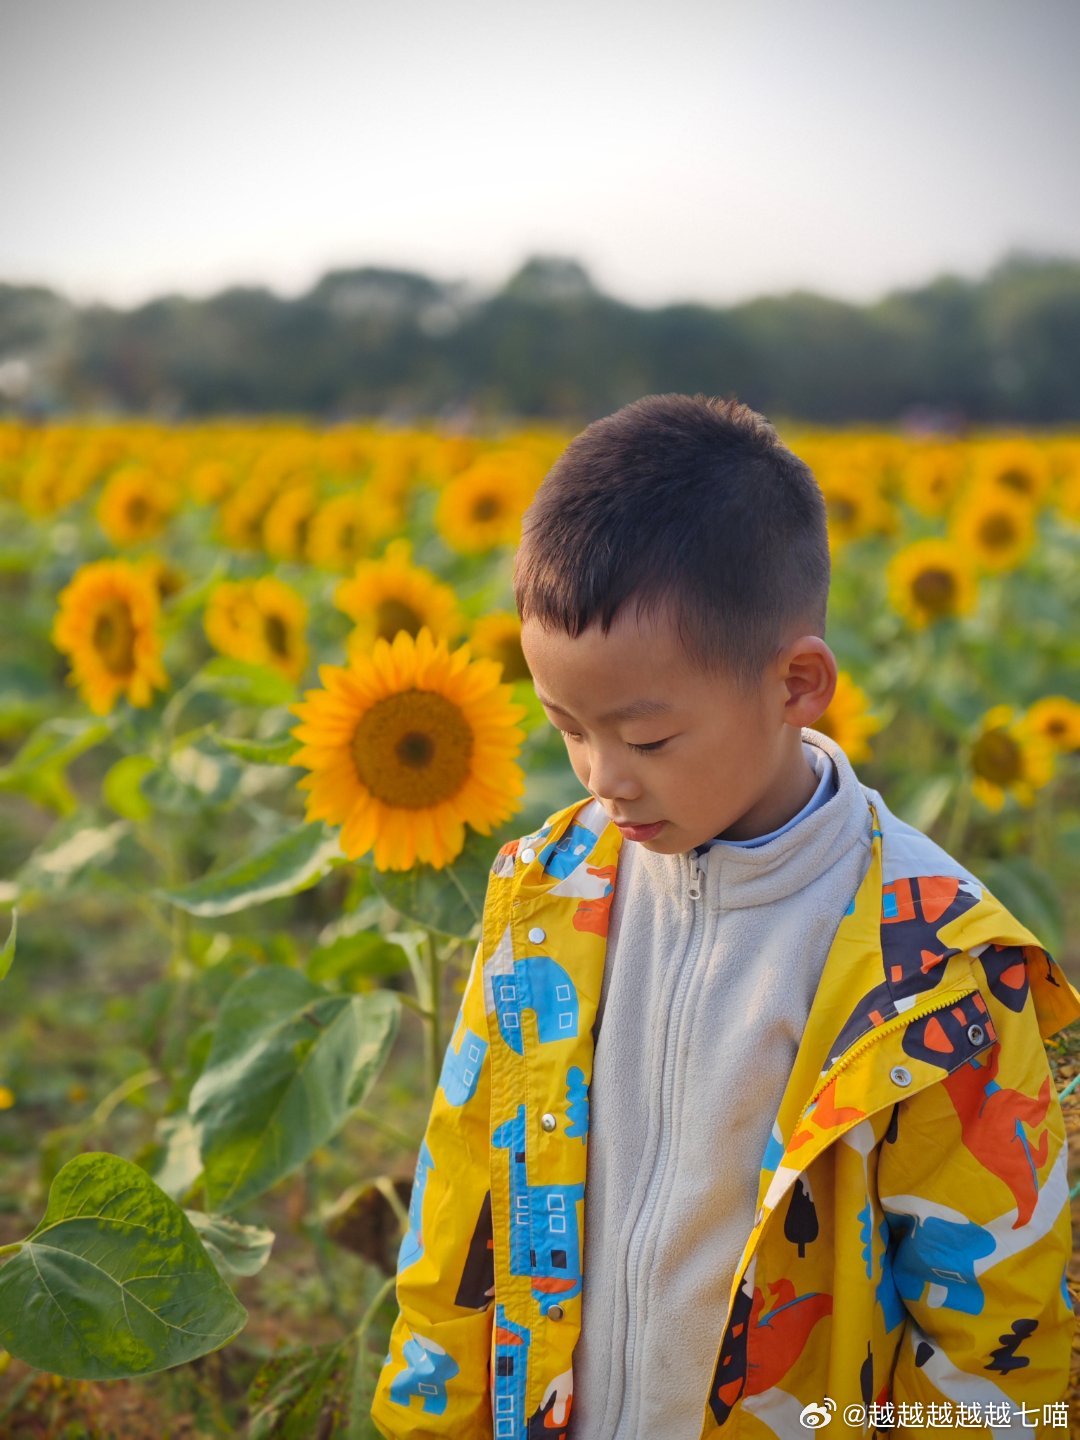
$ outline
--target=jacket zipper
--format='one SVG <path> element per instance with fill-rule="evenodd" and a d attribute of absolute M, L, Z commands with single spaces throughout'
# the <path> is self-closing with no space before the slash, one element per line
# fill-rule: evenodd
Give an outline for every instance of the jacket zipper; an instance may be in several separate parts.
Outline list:
<path fill-rule="evenodd" d="M 631 1409 L 636 1409 L 636 1390 L 633 1379 L 636 1344 L 636 1310 L 637 1282 L 642 1244 L 654 1212 L 660 1183 L 667 1165 L 672 1135 L 671 1117 L 676 1047 L 671 1041 L 678 1028 L 686 993 L 701 943 L 704 927 L 704 907 L 697 902 L 701 899 L 703 874 L 696 851 L 689 854 L 689 881 L 687 893 L 693 906 L 693 919 L 690 939 L 682 963 L 666 1026 L 663 1072 L 661 1088 L 660 1143 L 640 1212 L 631 1234 L 627 1255 L 627 1329 L 624 1352 L 625 1376 L 619 1413 L 612 1440 L 626 1440 L 627 1396 L 631 1396 Z M 635 1284 L 629 1284 L 632 1272 Z"/>

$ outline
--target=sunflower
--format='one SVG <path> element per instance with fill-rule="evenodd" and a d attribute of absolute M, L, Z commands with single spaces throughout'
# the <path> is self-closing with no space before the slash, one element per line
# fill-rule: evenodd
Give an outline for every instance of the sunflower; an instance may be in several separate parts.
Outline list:
<path fill-rule="evenodd" d="M 1006 792 L 1011 791 L 1022 806 L 1030 806 L 1034 799 L 1034 790 L 1045 785 L 1053 777 L 1054 751 L 1049 741 L 1026 719 L 1015 717 L 1013 707 L 1002 705 L 991 708 L 984 717 L 978 734 L 971 748 L 969 761 L 973 775 L 972 790 L 987 808 L 998 812 L 1002 807 Z"/>
<path fill-rule="evenodd" d="M 977 587 L 974 573 L 955 545 L 941 538 L 928 538 L 913 543 L 896 553 L 889 562 L 887 577 L 890 602 L 895 610 L 916 628 L 922 628 L 937 620 L 971 613 L 977 602 Z"/>
<path fill-rule="evenodd" d="M 1037 444 L 1030 440 L 1017 437 L 1007 440 L 989 442 L 973 447 L 973 462 L 975 482 L 1037 506 L 1046 496 L 1052 484 L 1053 473 L 1049 458 Z"/>
<path fill-rule="evenodd" d="M 222 538 L 231 548 L 239 550 L 258 550 L 262 544 L 262 526 L 267 513 L 280 491 L 274 482 L 261 475 L 251 474 L 241 481 L 226 497 L 220 505 L 218 516 Z"/>
<path fill-rule="evenodd" d="M 106 483 L 98 503 L 97 518 L 104 532 L 112 543 L 119 546 L 136 545 L 161 533 L 178 503 L 179 497 L 174 487 L 149 467 L 142 465 L 128 465 L 113 474 Z"/>
<path fill-rule="evenodd" d="M 1035 538 L 1035 513 L 1031 503 L 1016 498 L 996 487 L 983 485 L 973 491 L 955 513 L 952 522 L 952 532 L 957 543 L 972 561 L 986 571 L 1003 572 L 1015 568 L 1031 549 Z"/>
<path fill-rule="evenodd" d="M 399 630 L 404 630 L 414 639 L 425 624 L 435 637 L 452 641 L 464 627 L 454 591 L 430 571 L 411 563 L 411 541 L 400 538 L 390 543 L 383 559 L 358 563 L 352 576 L 338 585 L 335 592 L 335 604 L 356 623 L 348 644 L 367 652 L 379 637 L 391 642 Z"/>
<path fill-rule="evenodd" d="M 165 688 L 169 682 L 161 663 L 161 644 L 157 629 L 159 605 L 155 583 L 146 568 L 123 561 L 106 560 L 82 566 L 61 594 L 52 632 L 53 644 L 68 656 L 72 671 L 70 683 L 77 685 L 94 714 L 107 714 L 121 694 L 135 707 L 149 706 L 153 687 Z"/>
<path fill-rule="evenodd" d="M 1054 749 L 1060 753 L 1074 753 L 1080 750 L 1080 704 L 1062 695 L 1049 695 L 1031 705 L 1027 712 L 1027 722 L 1048 740 Z"/>
<path fill-rule="evenodd" d="M 864 690 L 854 682 L 849 673 L 841 670 L 837 675 L 837 683 L 834 695 L 824 714 L 815 721 L 812 728 L 834 740 L 853 764 L 870 757 L 869 737 L 881 729 L 883 723 L 880 718 L 869 713 L 869 700 Z"/>
<path fill-rule="evenodd" d="M 493 456 L 485 456 L 444 485 L 436 510 L 435 522 L 441 536 L 451 549 L 460 553 L 481 553 L 499 545 L 515 546 L 520 539 L 522 517 L 532 498 L 533 490 L 529 469 L 516 462 Z"/>
<path fill-rule="evenodd" d="M 183 589 L 188 582 L 186 574 L 174 563 L 155 555 L 145 557 L 139 562 L 141 566 L 150 576 L 158 596 L 159 602 L 164 602 Z"/>
<path fill-rule="evenodd" d="M 302 744 L 292 762 L 313 772 L 298 783 L 308 791 L 307 818 L 341 825 L 341 848 L 354 859 L 373 850 L 374 866 L 381 870 L 409 870 L 418 860 L 440 869 L 454 860 L 463 849 L 466 823 L 485 836 L 515 813 L 524 791 L 524 775 L 515 761 L 525 734 L 516 723 L 527 711 L 510 701 L 511 687 L 500 682 L 500 666 L 488 659 L 471 660 L 467 644 L 451 652 L 423 626 L 416 639 L 399 630 L 391 643 L 379 638 L 369 656 L 354 655 L 348 668 L 322 666 L 319 673 L 324 689 L 307 692 L 303 703 L 292 708 L 302 722 L 292 731 Z"/>
<path fill-rule="evenodd" d="M 299 560 L 305 556 L 311 520 L 319 505 L 319 496 L 316 487 L 308 482 L 289 486 L 272 502 L 263 519 L 262 528 L 264 548 L 271 557 L 281 560 Z"/>
<path fill-rule="evenodd" d="M 893 533 L 896 527 L 896 518 L 892 507 L 882 494 L 879 482 L 874 474 L 866 470 L 852 468 L 827 470 L 819 482 L 827 507 L 830 544 L 835 548 L 868 535 Z"/>
<path fill-rule="evenodd" d="M 201 461 L 192 468 L 188 478 L 190 490 L 198 502 L 208 504 L 221 502 L 239 481 L 234 465 L 221 458 L 208 458 Z"/>
<path fill-rule="evenodd" d="M 273 577 L 263 577 L 255 580 L 218 583 L 211 594 L 204 617 L 204 629 L 213 647 L 227 656 L 273 667 L 290 679 L 298 680 L 306 665 L 308 656 L 305 636 L 307 605 L 291 587 Z"/>
<path fill-rule="evenodd" d="M 470 646 L 476 654 L 496 660 L 502 667 L 503 679 L 510 684 L 520 680 L 531 680 L 531 675 L 521 645 L 521 621 L 515 612 L 497 611 L 478 619 L 473 625 L 469 639 Z"/>
<path fill-rule="evenodd" d="M 307 554 L 311 563 L 322 568 L 342 570 L 354 565 L 369 551 L 376 533 L 380 531 L 382 523 L 382 502 L 371 497 L 365 487 L 337 495 L 325 501 L 314 514 L 309 524 Z"/>
<path fill-rule="evenodd" d="M 902 467 L 902 482 L 904 494 L 909 503 L 922 514 L 929 516 L 942 514 L 947 510 L 960 490 L 966 470 L 965 447 L 955 442 L 923 445 L 913 448 Z"/>

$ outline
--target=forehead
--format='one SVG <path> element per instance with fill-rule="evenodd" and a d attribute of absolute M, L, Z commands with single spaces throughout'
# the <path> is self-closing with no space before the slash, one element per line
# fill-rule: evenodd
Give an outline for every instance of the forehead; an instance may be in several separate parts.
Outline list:
<path fill-rule="evenodd" d="M 533 619 L 522 622 L 521 643 L 539 698 L 551 707 L 576 716 L 600 719 L 632 718 L 630 711 L 637 715 L 662 714 L 700 699 L 710 687 L 709 679 L 691 667 L 680 647 L 673 621 L 666 615 L 639 617 L 621 610 L 606 636 L 595 622 L 575 638 L 558 629 L 546 629 Z M 717 682 L 715 676 L 710 683 L 714 695 Z"/>

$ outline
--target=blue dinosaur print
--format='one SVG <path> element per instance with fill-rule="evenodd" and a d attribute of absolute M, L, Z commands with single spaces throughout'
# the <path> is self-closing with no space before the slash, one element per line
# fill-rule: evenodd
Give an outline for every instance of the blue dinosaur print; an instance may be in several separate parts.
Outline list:
<path fill-rule="evenodd" d="M 423 1245 L 421 1221 L 423 1199 L 429 1173 L 434 1167 L 434 1160 L 425 1139 L 421 1142 L 408 1211 L 409 1227 L 403 1237 L 399 1248 L 397 1264 L 399 1271 L 419 1260 L 423 1253 Z"/>
<path fill-rule="evenodd" d="M 995 1245 L 993 1237 L 983 1226 L 969 1222 L 958 1223 L 930 1216 L 917 1223 L 916 1217 L 903 1215 L 889 1218 L 889 1224 L 896 1239 L 896 1252 L 893 1259 L 893 1276 L 900 1295 L 906 1300 L 920 1300 L 927 1285 L 935 1285 L 946 1289 L 944 1307 L 970 1316 L 982 1313 L 984 1294 L 974 1274 L 975 1261 L 993 1252 Z"/>
<path fill-rule="evenodd" d="M 440 1415 L 445 1412 L 447 1403 L 446 1385 L 459 1371 L 459 1366 L 453 1358 L 433 1341 L 414 1334 L 402 1347 L 407 1366 L 391 1381 L 389 1393 L 391 1401 L 408 1409 L 413 1396 L 421 1396 L 423 1413 Z"/>
<path fill-rule="evenodd" d="M 448 1047 L 444 1059 L 439 1082 L 449 1104 L 456 1106 L 462 1105 L 472 1097 L 476 1090 L 482 1065 L 488 1046 L 488 1041 L 466 1027 L 458 1050 Z"/>
<path fill-rule="evenodd" d="M 597 837 L 594 832 L 573 822 L 558 840 L 548 844 L 538 853 L 538 860 L 545 872 L 558 879 L 565 879 L 586 859 L 596 845 Z"/>
<path fill-rule="evenodd" d="M 528 1329 L 509 1320 L 502 1305 L 496 1304 L 494 1325 L 496 1338 L 494 1368 L 492 1379 L 492 1404 L 495 1440 L 513 1440 L 524 1433 L 528 1365 L 531 1334 Z"/>
<path fill-rule="evenodd" d="M 518 1055 L 522 1055 L 521 1015 L 524 1010 L 534 1010 L 540 1043 L 577 1037 L 578 1032 L 579 1006 L 577 991 L 567 971 L 549 956 L 533 956 L 515 960 L 513 974 L 495 974 L 492 978 L 492 987 L 500 1032 L 507 1045 Z"/>
<path fill-rule="evenodd" d="M 492 1135 L 493 1147 L 510 1151 L 510 1270 L 512 1274 L 533 1276 L 532 1295 L 539 1303 L 541 1314 L 546 1315 L 551 1305 L 580 1293 L 582 1278 L 576 1205 L 584 1196 L 584 1184 L 529 1185 L 526 1173 L 525 1107 L 522 1103 L 513 1118 L 497 1126 Z"/>
<path fill-rule="evenodd" d="M 586 1143 L 589 1126 L 589 1098 L 584 1072 L 579 1066 L 572 1066 L 567 1072 L 566 1092 L 570 1122 L 564 1133 L 571 1138 L 579 1138 Z"/>

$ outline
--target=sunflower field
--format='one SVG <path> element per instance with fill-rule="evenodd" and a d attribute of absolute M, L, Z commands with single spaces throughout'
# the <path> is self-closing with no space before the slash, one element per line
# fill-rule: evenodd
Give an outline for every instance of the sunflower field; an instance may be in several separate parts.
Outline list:
<path fill-rule="evenodd" d="M 325 430 L 287 419 L 263 424 L 0 423 L 0 997 L 0 1435 L 369 1437 L 369 1402 L 395 1312 L 393 1278 L 420 1140 L 475 943 L 489 868 L 498 848 L 581 795 L 560 738 L 537 703 L 521 651 L 510 580 L 523 511 L 571 434 L 535 428 L 481 436 L 358 425 Z M 844 746 L 863 781 L 972 869 L 1080 981 L 1075 868 L 1080 852 L 1080 435 L 997 433 L 952 440 L 789 428 L 783 439 L 810 464 L 827 498 L 834 562 L 827 638 L 842 672 L 834 701 L 816 726 Z M 1080 1070 L 1079 1041 L 1048 1041 L 1060 1089 Z"/>

